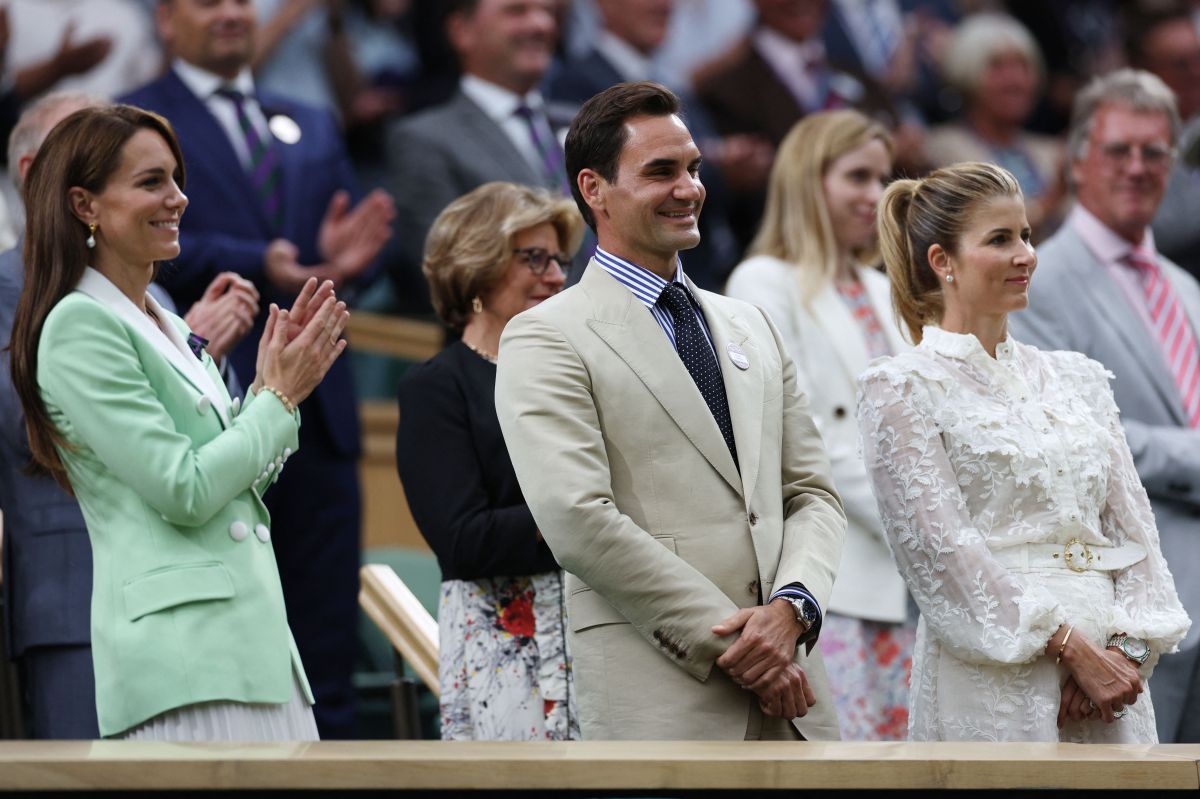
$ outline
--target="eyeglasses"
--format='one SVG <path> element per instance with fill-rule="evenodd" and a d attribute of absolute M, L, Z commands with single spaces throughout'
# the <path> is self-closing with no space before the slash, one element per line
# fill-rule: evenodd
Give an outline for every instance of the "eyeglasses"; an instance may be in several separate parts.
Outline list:
<path fill-rule="evenodd" d="M 1104 145 L 1099 149 L 1104 158 L 1116 165 L 1123 168 L 1128 167 L 1132 162 L 1134 151 L 1139 151 L 1142 162 L 1148 170 L 1164 170 L 1169 166 L 1176 154 L 1176 149 L 1162 144 L 1147 144 L 1136 146 L 1126 142 L 1112 142 Z"/>
<path fill-rule="evenodd" d="M 514 248 L 513 254 L 522 257 L 530 270 L 535 276 L 543 276 L 552 262 L 556 263 L 565 277 L 569 273 L 571 262 L 570 257 L 564 253 L 553 253 L 543 248 L 536 247 Z"/>

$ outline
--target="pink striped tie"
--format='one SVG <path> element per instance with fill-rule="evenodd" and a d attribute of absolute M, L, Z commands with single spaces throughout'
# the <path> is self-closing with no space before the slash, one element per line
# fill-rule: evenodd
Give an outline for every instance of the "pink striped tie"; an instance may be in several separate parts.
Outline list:
<path fill-rule="evenodd" d="M 1152 325 L 1162 346 L 1164 355 L 1182 398 L 1184 411 L 1191 427 L 1200 427 L 1200 352 L 1194 332 L 1181 303 L 1170 282 L 1161 272 L 1153 253 L 1137 248 L 1129 253 L 1128 260 L 1139 272 Z"/>

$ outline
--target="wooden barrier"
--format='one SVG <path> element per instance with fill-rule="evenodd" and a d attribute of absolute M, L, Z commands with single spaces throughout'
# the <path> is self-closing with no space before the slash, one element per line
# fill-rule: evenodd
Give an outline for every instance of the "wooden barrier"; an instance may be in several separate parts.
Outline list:
<path fill-rule="evenodd" d="M 438 674 L 438 627 L 436 621 L 407 587 L 391 567 L 369 563 L 361 568 L 359 602 L 364 610 L 435 696 L 441 696 Z"/>
<path fill-rule="evenodd" d="M 0 790 L 186 790 L 191 789 L 344 791 L 351 790 L 576 790 L 594 796 L 605 791 L 636 790 L 644 794 L 729 791 L 748 796 L 761 791 L 851 789 L 1104 789 L 1136 792 L 1167 789 L 1198 790 L 1199 745 L 966 744 L 890 743 L 668 742 L 477 743 L 409 742 L 333 742 L 278 744 L 184 744 L 99 742 L 0 742 Z"/>
<path fill-rule="evenodd" d="M 443 348 L 445 335 L 443 328 L 436 323 L 365 311 L 355 310 L 351 315 L 346 327 L 346 337 L 356 351 L 369 352 L 415 362 L 421 362 L 430 358 Z"/>

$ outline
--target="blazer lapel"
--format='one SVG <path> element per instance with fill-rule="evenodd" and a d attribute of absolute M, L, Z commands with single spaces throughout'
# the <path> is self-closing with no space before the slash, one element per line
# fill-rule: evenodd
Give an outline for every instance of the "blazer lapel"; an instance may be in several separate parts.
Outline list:
<path fill-rule="evenodd" d="M 726 393 L 737 448 L 743 497 L 752 497 L 757 482 L 761 448 L 763 420 L 763 357 L 753 341 L 744 321 L 735 315 L 727 315 L 711 298 L 710 294 L 697 288 L 689 281 L 690 289 L 701 305 L 712 338 Z M 737 346 L 749 364 L 746 369 L 739 368 L 730 357 L 730 346 Z"/>
<path fill-rule="evenodd" d="M 838 295 L 835 286 L 831 282 L 811 298 L 809 309 L 813 319 L 822 331 L 822 338 L 829 346 L 844 374 L 852 385 L 856 385 L 857 377 L 866 367 L 869 360 L 861 335 L 847 335 L 845 331 L 854 330 L 857 324 L 845 304 Z"/>
<path fill-rule="evenodd" d="M 191 352 L 181 334 L 152 295 L 147 294 L 147 305 L 165 324 L 166 331 L 159 328 L 144 314 L 113 284 L 97 271 L 88 267 L 75 289 L 89 296 L 109 308 L 136 331 L 168 361 L 179 375 L 197 391 L 208 398 L 224 427 L 229 427 L 229 421 L 225 406 L 226 402 L 199 360 Z"/>
<path fill-rule="evenodd" d="M 1107 269 L 1090 261 L 1085 269 L 1081 263 L 1071 262 L 1079 278 L 1072 282 L 1080 290 L 1090 293 L 1100 310 L 1099 319 L 1106 320 L 1129 349 L 1127 360 L 1137 363 L 1181 426 L 1188 424 L 1183 415 L 1179 391 L 1162 358 L 1147 354 L 1160 352 L 1161 346 L 1151 336 L 1119 286 L 1115 284 Z M 1078 240 L 1079 252 L 1091 257 L 1084 241 Z"/>
<path fill-rule="evenodd" d="M 536 186 L 549 186 L 547 177 L 533 167 L 500 126 L 494 121 L 477 105 L 465 95 L 459 93 L 452 101 L 465 133 L 464 140 L 474 142 L 485 152 L 495 159 L 496 163 L 510 165 L 513 172 L 512 180 Z"/>
<path fill-rule="evenodd" d="M 647 388 L 684 434 L 736 492 L 742 493 L 742 481 L 725 441 L 702 395 L 665 334 L 651 314 L 633 295 L 592 260 L 589 264 L 579 284 L 593 302 L 593 315 L 587 324 L 629 367 Z M 735 438 L 739 430 L 735 422 Z"/>

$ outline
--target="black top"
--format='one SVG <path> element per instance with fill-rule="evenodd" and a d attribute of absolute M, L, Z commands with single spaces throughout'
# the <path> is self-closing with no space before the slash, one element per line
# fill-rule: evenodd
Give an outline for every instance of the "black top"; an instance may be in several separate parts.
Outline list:
<path fill-rule="evenodd" d="M 524 500 L 499 426 L 494 399 L 496 367 L 457 341 L 429 360 L 408 370 L 399 385 L 400 418 L 397 439 L 397 466 L 411 512 L 422 534 L 436 555 L 444 580 L 529 575 L 559 568 L 547 545 L 537 538 L 536 524 Z"/>

